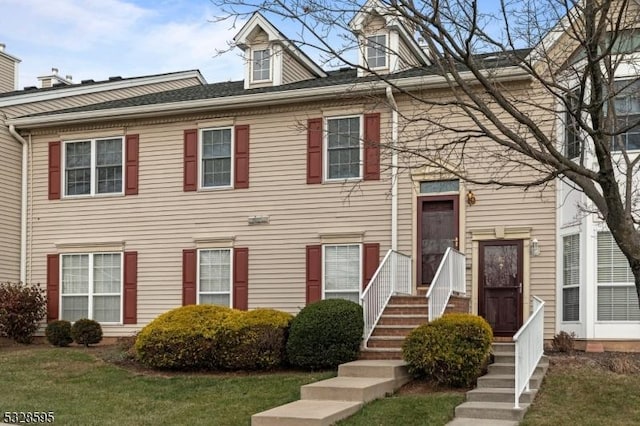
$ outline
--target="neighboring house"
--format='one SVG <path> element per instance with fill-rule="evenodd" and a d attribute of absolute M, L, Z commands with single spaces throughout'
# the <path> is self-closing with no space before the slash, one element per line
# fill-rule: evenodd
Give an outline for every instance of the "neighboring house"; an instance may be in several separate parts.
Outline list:
<path fill-rule="evenodd" d="M 532 295 L 547 301 L 543 335 L 549 340 L 565 323 L 575 296 L 568 288 L 579 288 L 581 308 L 579 338 L 634 340 L 634 327 L 640 327 L 640 318 L 627 318 L 628 331 L 618 333 L 588 334 L 597 321 L 592 316 L 596 291 L 586 289 L 587 280 L 567 285 L 565 271 L 577 267 L 563 247 L 573 249 L 573 235 L 591 232 L 587 222 L 564 222 L 554 183 L 536 191 L 469 184 L 437 168 L 394 155 L 394 145 L 437 143 L 437 134 L 425 139 L 421 123 L 411 120 L 425 113 L 408 95 L 392 91 L 376 77 L 354 69 L 324 71 L 261 15 L 255 14 L 234 38 L 247 60 L 243 81 L 198 85 L 98 103 L 15 113 L 9 120 L 30 143 L 26 281 L 46 283 L 49 297 L 48 320 L 88 317 L 101 321 L 106 336 L 130 335 L 167 310 L 189 303 L 214 303 L 245 309 L 270 307 L 294 313 L 313 300 L 336 297 L 357 301 L 387 252 L 394 249 L 415 259 L 410 272 L 414 292 L 430 283 L 447 246 L 459 248 L 466 256 L 466 284 L 472 311 L 488 318 L 498 336 L 511 337 L 529 315 Z M 428 92 L 433 99 L 449 100 L 451 93 L 403 22 L 376 10 L 366 7 L 351 23 L 361 36 L 360 63 L 389 74 L 397 86 L 407 91 Z M 499 69 L 514 93 L 530 96 L 530 81 L 516 63 L 518 55 L 486 58 L 487 68 Z M 455 126 L 469 126 L 468 118 L 450 114 L 444 105 L 428 112 Z M 491 175 L 486 163 L 477 160 L 465 170 L 471 180 Z M 579 263 L 582 273 L 595 275 L 596 261 Z M 502 287 L 486 285 L 493 272 Z M 514 171 L 513 179 L 528 179 Z"/>
<path fill-rule="evenodd" d="M 76 106 L 87 105 L 114 99 L 120 99 L 148 93 L 204 84 L 205 80 L 197 70 L 131 78 L 113 77 L 106 81 L 87 80 L 75 85 L 67 78 L 58 77 L 57 70 L 53 69 L 51 75 L 40 77 L 41 88 L 27 87 L 23 90 L 17 90 L 17 68 L 20 60 L 4 52 L 4 45 L 0 45 L 0 195 L 3 201 L 0 205 L 0 281 L 25 281 L 26 265 L 24 260 L 29 254 L 26 239 L 21 242 L 21 235 L 27 236 L 21 229 L 21 212 L 27 213 L 26 209 L 21 207 L 23 187 L 22 170 L 31 168 L 30 164 L 23 164 L 29 157 L 27 153 L 28 145 L 22 146 L 21 142 L 12 135 L 7 120 L 20 116 Z M 32 193 L 33 187 L 31 182 L 28 193 Z M 28 217 L 24 216 L 24 227 Z"/>

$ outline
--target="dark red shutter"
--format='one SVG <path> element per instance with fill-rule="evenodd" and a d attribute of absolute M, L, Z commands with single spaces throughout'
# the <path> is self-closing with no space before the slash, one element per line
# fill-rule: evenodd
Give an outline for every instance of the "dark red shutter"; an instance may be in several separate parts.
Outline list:
<path fill-rule="evenodd" d="M 322 299 L 322 245 L 310 245 L 306 247 L 306 303 L 308 304 Z"/>
<path fill-rule="evenodd" d="M 184 180 L 183 178 L 184 191 L 196 191 L 198 184 L 198 146 L 197 129 L 184 130 Z"/>
<path fill-rule="evenodd" d="M 196 304 L 197 299 L 196 297 L 197 285 L 196 281 L 197 261 L 197 253 L 195 249 L 187 249 L 183 251 L 183 294 L 182 301 L 183 305 Z"/>
<path fill-rule="evenodd" d="M 58 319 L 59 315 L 59 299 L 60 293 L 59 277 L 60 275 L 59 254 L 51 254 L 47 256 L 47 282 L 46 286 L 47 308 L 47 323 Z"/>
<path fill-rule="evenodd" d="M 248 310 L 248 248 L 233 248 L 233 306 L 235 309 Z"/>
<path fill-rule="evenodd" d="M 137 252 L 131 251 L 129 252 L 124 252 L 124 307 L 123 324 L 137 324 Z"/>
<path fill-rule="evenodd" d="M 365 289 L 374 275 L 379 265 L 380 257 L 380 245 L 377 243 L 368 243 L 363 245 L 363 289 Z"/>
<path fill-rule="evenodd" d="M 49 146 L 48 159 L 49 163 L 48 174 L 48 196 L 49 200 L 61 199 L 61 142 L 56 141 L 54 142 L 49 142 Z"/>
<path fill-rule="evenodd" d="M 125 195 L 138 195 L 138 179 L 139 157 L 139 135 L 135 134 L 126 136 L 126 157 L 125 162 L 126 166 L 125 185 Z"/>
<path fill-rule="evenodd" d="M 234 171 L 235 179 L 234 188 L 249 188 L 249 125 L 240 125 L 235 126 Z"/>
<path fill-rule="evenodd" d="M 374 113 L 372 114 L 365 114 L 364 119 L 365 123 L 364 136 L 364 180 L 380 180 L 380 113 Z"/>
<path fill-rule="evenodd" d="M 322 151 L 322 118 L 315 119 L 309 119 L 307 127 L 307 184 L 317 184 L 322 183 L 322 172 L 323 168 Z"/>

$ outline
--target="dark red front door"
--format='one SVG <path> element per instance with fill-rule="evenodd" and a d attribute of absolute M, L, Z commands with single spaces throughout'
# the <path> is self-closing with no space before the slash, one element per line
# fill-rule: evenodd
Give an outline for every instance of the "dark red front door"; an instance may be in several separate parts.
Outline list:
<path fill-rule="evenodd" d="M 513 336 L 522 324 L 522 286 L 523 278 L 522 255 L 523 245 L 521 240 L 506 241 L 501 239 L 494 241 L 484 241 L 479 243 L 479 315 L 485 318 L 493 328 L 494 336 Z"/>
<path fill-rule="evenodd" d="M 430 285 L 447 248 L 452 247 L 457 248 L 458 244 L 458 195 L 453 196 L 442 196 L 422 197 L 418 198 L 418 227 L 419 231 L 418 240 L 418 257 L 420 261 L 418 268 L 418 285 Z"/>

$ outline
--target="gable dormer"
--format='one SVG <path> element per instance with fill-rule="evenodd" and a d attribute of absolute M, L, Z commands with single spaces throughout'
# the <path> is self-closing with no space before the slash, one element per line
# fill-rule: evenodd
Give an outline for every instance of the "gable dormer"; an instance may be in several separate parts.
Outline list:
<path fill-rule="evenodd" d="M 381 74 L 392 73 L 419 66 L 431 65 L 428 56 L 413 37 L 414 31 L 409 23 L 395 10 L 382 5 L 378 0 L 369 0 L 360 10 L 351 21 L 349 25 L 358 38 L 359 52 L 359 65 L 358 76 L 368 75 L 368 70 Z"/>
<path fill-rule="evenodd" d="M 244 85 L 245 89 L 274 86 L 326 76 L 325 72 L 292 42 L 286 38 L 268 21 L 260 13 L 255 13 L 234 38 L 235 44 L 244 51 L 245 71 Z"/>

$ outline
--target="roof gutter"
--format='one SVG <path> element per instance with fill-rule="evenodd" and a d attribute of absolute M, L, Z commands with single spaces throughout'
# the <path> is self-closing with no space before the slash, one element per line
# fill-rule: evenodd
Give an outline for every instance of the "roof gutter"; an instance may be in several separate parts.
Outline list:
<path fill-rule="evenodd" d="M 20 232 L 20 271 L 19 278 L 22 283 L 26 283 L 26 258 L 27 236 L 27 214 L 28 168 L 28 164 L 29 142 L 22 137 L 16 130 L 14 125 L 8 125 L 9 132 L 22 146 L 22 152 L 21 203 Z"/>
<path fill-rule="evenodd" d="M 378 93 L 384 94 L 389 83 L 382 80 L 375 81 L 281 91 L 184 101 L 111 109 L 84 111 L 16 118 L 7 121 L 18 128 L 31 129 L 61 125 L 110 121 L 117 119 L 136 119 L 172 115 L 177 112 L 184 113 L 191 113 L 224 109 L 228 110 L 233 107 L 239 107 L 290 104 L 296 101 L 303 101 L 329 99 L 335 99 L 341 96 L 351 97 L 355 95 Z M 390 82 L 403 90 L 443 88 L 448 87 L 449 83 L 444 77 L 437 75 L 423 76 L 391 79 Z M 532 78 L 527 72 L 518 67 L 510 67 L 497 70 L 484 71 L 486 75 L 491 74 L 494 79 L 501 82 L 515 81 Z M 463 74 L 464 80 L 471 81 L 476 80 L 471 72 L 467 72 Z"/>

